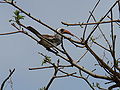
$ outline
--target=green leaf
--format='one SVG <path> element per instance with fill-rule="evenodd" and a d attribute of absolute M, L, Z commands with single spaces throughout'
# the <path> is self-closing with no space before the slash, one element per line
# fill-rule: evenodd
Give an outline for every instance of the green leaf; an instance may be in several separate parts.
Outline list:
<path fill-rule="evenodd" d="M 47 56 L 45 56 L 45 58 L 43 60 L 41 66 L 42 64 L 42 66 L 48 62 L 51 62 L 51 57 Z"/>
<path fill-rule="evenodd" d="M 46 64 L 46 62 L 47 61 L 43 60 L 41 65 L 44 66 L 42 65 Z"/>
<path fill-rule="evenodd" d="M 42 87 L 44 88 L 40 88 L 40 90 L 46 90 L 46 87 Z"/>
<path fill-rule="evenodd" d="M 20 12 L 20 11 L 17 10 L 13 13 L 17 16 L 18 16 Z"/>
<path fill-rule="evenodd" d="M 20 19 L 24 19 L 25 16 L 19 15 L 18 16 L 19 21 Z"/>
<path fill-rule="evenodd" d="M 9 22 L 12 22 L 14 20 L 10 19 Z"/>
<path fill-rule="evenodd" d="M 20 21 L 22 18 L 23 20 L 25 16 L 19 14 L 21 13 L 21 12 L 17 10 L 14 12 L 15 16 L 13 16 L 15 20 L 16 23 L 20 23 Z"/>

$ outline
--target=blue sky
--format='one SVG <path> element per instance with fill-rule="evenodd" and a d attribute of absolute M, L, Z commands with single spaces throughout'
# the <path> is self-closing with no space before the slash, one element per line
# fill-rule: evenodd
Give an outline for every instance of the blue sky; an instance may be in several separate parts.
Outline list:
<path fill-rule="evenodd" d="M 48 82 L 53 73 L 52 69 L 43 70 L 29 71 L 28 68 L 33 67 L 40 67 L 43 57 L 38 54 L 38 52 L 41 52 L 52 57 L 52 61 L 55 62 L 60 57 L 57 57 L 44 49 L 43 47 L 39 45 L 28 37 L 22 34 L 14 34 L 16 35 L 0 36 L 0 83 L 4 80 L 9 73 L 9 69 L 11 69 L 15 68 L 16 70 L 12 78 L 13 82 L 13 86 L 14 90 L 38 90 L 38 88 L 44 87 Z M 66 27 L 59 22 L 63 21 L 73 23 L 81 22 L 85 22 L 87 19 L 89 15 L 89 10 L 90 12 L 97 1 L 98 0 L 33 0 L 16 0 L 17 4 L 18 5 L 26 11 L 30 13 L 37 18 L 41 20 L 54 28 L 62 27 L 67 29 L 69 30 L 76 35 L 80 37 L 82 35 L 81 32 L 81 28 L 79 27 Z M 81 79 L 77 79 L 69 77 L 70 78 L 66 78 L 56 79 L 53 83 L 49 90 L 91 90 L 87 84 Z M 10 24 L 9 20 L 13 18 L 13 13 L 16 9 L 6 4 L 0 4 L 0 12 L 1 10 L 0 19 L 0 33 L 15 31 L 17 31 Z M 115 1 L 116 0 L 101 0 L 101 2 L 98 7 L 96 12 L 95 13 L 96 18 L 99 19 L 102 17 L 109 8 Z M 44 34 L 47 33 L 54 34 L 50 30 L 43 26 L 33 21 L 27 17 L 25 17 L 25 20 L 21 21 L 26 25 L 32 25 L 42 33 Z M 65 44 L 67 49 L 71 55 L 75 60 L 79 58 L 82 54 L 82 49 L 77 49 L 66 40 L 65 39 L 66 43 Z M 92 69 L 92 67 L 88 64 L 92 64 L 96 61 L 92 60 L 91 62 L 92 58 L 90 55 L 89 57 L 85 57 L 86 62 L 81 62 L 81 65 L 83 65 L 90 69 Z M 10 86 L 8 84 L 5 90 L 10 90 Z M 67 63 L 63 61 L 62 61 L 60 62 Z"/>

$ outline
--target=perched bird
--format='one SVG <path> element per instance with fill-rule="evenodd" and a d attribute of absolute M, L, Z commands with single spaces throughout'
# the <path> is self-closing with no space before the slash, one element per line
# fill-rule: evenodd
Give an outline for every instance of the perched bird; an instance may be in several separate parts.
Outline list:
<path fill-rule="evenodd" d="M 60 45 L 62 43 L 63 37 L 60 34 L 69 34 L 69 35 L 74 36 L 72 33 L 67 30 L 66 30 L 62 28 L 59 28 L 55 30 L 60 33 L 60 34 L 56 33 L 54 35 L 48 35 L 46 34 L 46 35 L 41 35 L 39 32 L 32 27 L 30 26 L 27 27 L 27 29 L 33 33 L 41 40 L 38 43 L 45 47 L 48 51 L 55 52 L 49 48 L 53 48 L 54 46 L 57 46 Z M 53 44 L 52 46 L 51 44 L 44 40 L 44 39 L 41 38 L 41 36 L 49 41 Z M 53 45 L 55 45 L 53 46 Z"/>

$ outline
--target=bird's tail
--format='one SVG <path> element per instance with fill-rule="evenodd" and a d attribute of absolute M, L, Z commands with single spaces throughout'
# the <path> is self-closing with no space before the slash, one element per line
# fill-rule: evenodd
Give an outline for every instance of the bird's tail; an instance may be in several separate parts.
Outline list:
<path fill-rule="evenodd" d="M 40 40 L 41 38 L 41 34 L 36 30 L 32 27 L 30 26 L 28 26 L 27 29 L 37 36 Z"/>

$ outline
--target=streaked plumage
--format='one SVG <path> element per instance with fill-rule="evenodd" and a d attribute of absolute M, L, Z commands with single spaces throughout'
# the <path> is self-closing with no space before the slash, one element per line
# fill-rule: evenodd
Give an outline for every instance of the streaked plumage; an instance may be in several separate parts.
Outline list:
<path fill-rule="evenodd" d="M 61 44 L 62 42 L 63 37 L 60 35 L 56 33 L 57 34 L 51 35 L 42 35 L 42 37 L 46 39 L 52 43 L 53 45 L 57 46 Z M 51 48 L 53 48 L 53 46 L 47 42 L 45 40 L 41 39 L 41 35 L 37 30 L 36 31 L 33 27 L 29 26 L 26 28 L 33 33 L 40 39 L 39 44 L 40 44 L 46 48 L 48 50 Z M 62 28 L 58 28 L 57 31 L 58 32 L 62 34 L 68 34 L 73 36 L 73 34 L 69 32 L 69 31 Z"/>

